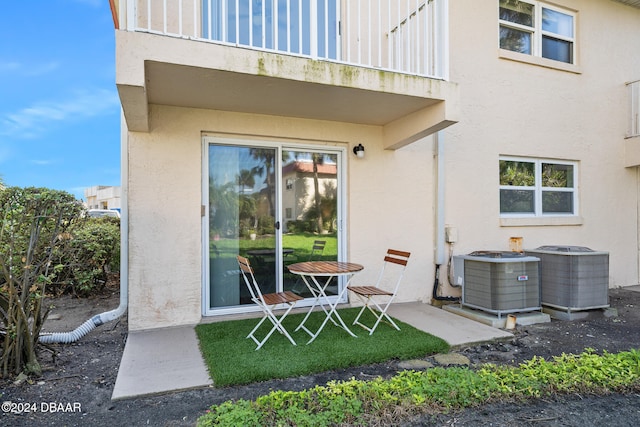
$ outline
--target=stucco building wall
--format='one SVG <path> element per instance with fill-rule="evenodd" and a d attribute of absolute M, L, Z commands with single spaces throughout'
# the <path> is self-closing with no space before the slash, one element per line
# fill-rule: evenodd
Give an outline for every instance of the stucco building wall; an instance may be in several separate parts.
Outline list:
<path fill-rule="evenodd" d="M 543 245 L 579 245 L 610 252 L 610 287 L 638 284 L 638 189 L 636 168 L 624 168 L 624 150 L 628 100 L 625 83 L 640 76 L 640 56 L 637 49 L 640 42 L 640 10 L 607 1 L 561 1 L 559 6 L 577 9 L 577 31 L 578 65 L 573 72 L 502 58 L 498 45 L 497 0 L 467 1 L 450 2 L 451 36 L 451 80 L 460 83 L 462 118 L 459 123 L 445 130 L 447 143 L 447 222 L 460 230 L 455 252 L 462 253 L 483 249 L 509 250 L 509 237 L 523 237 L 523 248 L 534 248 Z M 528 226 L 506 226 L 519 223 L 499 220 L 499 155 L 578 161 L 579 221 L 552 219 L 530 222 Z M 462 26 L 466 31 L 455 31 Z"/>
<path fill-rule="evenodd" d="M 509 250 L 509 237 L 522 237 L 525 250 L 547 244 L 580 245 L 610 252 L 610 286 L 625 286 L 638 284 L 638 168 L 625 168 L 625 133 L 627 125 L 627 95 L 625 83 L 640 78 L 640 25 L 640 10 L 607 0 L 591 1 L 564 0 L 556 4 L 577 10 L 577 66 L 558 66 L 532 58 L 528 61 L 498 48 L 498 0 L 461 0 L 449 2 L 450 81 L 457 83 L 460 96 L 458 123 L 442 131 L 446 224 L 458 229 L 458 240 L 453 248 L 456 255 L 484 249 Z M 367 284 L 375 280 L 387 247 L 413 252 L 397 301 L 430 301 L 434 278 L 436 198 L 434 136 L 429 136 L 396 150 L 384 150 L 385 138 L 398 127 L 385 128 L 381 126 L 149 104 L 149 132 L 125 132 L 127 158 L 129 323 L 132 330 L 196 323 L 201 320 L 203 303 L 202 226 L 203 134 L 261 141 L 284 141 L 345 147 L 347 259 L 364 264 L 366 269 L 355 277 L 354 284 Z M 500 219 L 498 166 L 500 155 L 575 161 L 578 167 L 579 216 L 528 220 Z M 144 78 L 138 55 L 161 55 L 164 62 L 194 64 L 204 69 L 226 59 L 225 67 L 247 69 L 240 48 L 237 56 L 209 55 L 220 48 L 194 42 L 192 51 L 181 50 L 184 40 L 159 40 L 147 35 L 140 40 L 153 39 L 152 48 L 136 50 L 131 37 L 119 37 L 125 57 L 119 59 L 118 78 L 123 87 L 121 95 L 143 99 Z M 362 143 L 367 155 L 361 160 L 352 155 L 352 147 Z M 460 291 L 444 286 L 444 294 L 454 295 Z M 421 125 L 417 115 L 410 124 Z M 439 279 L 447 281 L 443 270 Z"/>
<path fill-rule="evenodd" d="M 202 311 L 202 171 L 203 134 L 261 140 L 298 141 L 305 144 L 323 144 L 346 147 L 347 185 L 348 259 L 362 263 L 366 268 L 357 278 L 356 283 L 375 281 L 385 250 L 390 247 L 412 251 L 412 264 L 405 277 L 406 281 L 398 300 L 428 300 L 432 279 L 433 264 L 432 213 L 433 196 L 432 139 L 428 138 L 396 151 L 382 150 L 382 132 L 380 127 L 227 112 L 151 105 L 151 133 L 132 132 L 128 133 L 129 169 L 129 326 L 133 330 L 199 322 Z M 366 157 L 358 160 L 351 151 L 360 142 L 366 147 Z"/>

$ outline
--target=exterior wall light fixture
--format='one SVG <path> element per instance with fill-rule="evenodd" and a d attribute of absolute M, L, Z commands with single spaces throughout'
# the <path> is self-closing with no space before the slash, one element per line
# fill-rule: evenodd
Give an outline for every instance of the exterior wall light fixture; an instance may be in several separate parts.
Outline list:
<path fill-rule="evenodd" d="M 358 144 L 358 145 L 353 147 L 353 151 L 355 155 L 359 158 L 364 158 L 365 150 L 364 146 L 362 144 Z"/>

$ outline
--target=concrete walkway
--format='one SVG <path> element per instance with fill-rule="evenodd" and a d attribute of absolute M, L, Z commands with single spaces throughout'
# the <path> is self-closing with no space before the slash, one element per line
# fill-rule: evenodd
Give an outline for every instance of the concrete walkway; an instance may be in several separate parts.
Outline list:
<path fill-rule="evenodd" d="M 394 304 L 387 310 L 391 316 L 418 329 L 443 339 L 452 347 L 503 339 L 512 338 L 513 334 L 449 312 L 431 305 L 417 302 Z"/>
<path fill-rule="evenodd" d="M 194 326 L 179 327 L 129 333 L 111 399 L 120 399 L 187 389 L 211 386 L 212 382 L 199 349 Z M 395 304 L 388 310 L 390 315 L 421 330 L 444 339 L 453 347 L 469 344 L 511 338 L 512 334 L 426 304 L 415 302 Z"/>
<path fill-rule="evenodd" d="M 119 399 L 208 386 L 213 384 L 199 349 L 198 341 L 193 325 L 184 327 L 166 328 L 147 331 L 129 332 L 111 399 Z"/>

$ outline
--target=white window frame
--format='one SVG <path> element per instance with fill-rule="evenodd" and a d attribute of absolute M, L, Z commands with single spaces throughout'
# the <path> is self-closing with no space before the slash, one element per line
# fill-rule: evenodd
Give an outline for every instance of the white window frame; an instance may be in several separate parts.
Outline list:
<path fill-rule="evenodd" d="M 519 54 L 542 58 L 560 63 L 576 65 L 576 38 L 577 14 L 573 11 L 548 4 L 544 2 L 520 0 L 524 3 L 530 4 L 534 6 L 534 27 L 531 27 L 505 20 L 499 19 L 499 28 L 503 26 L 509 28 L 530 33 L 532 37 L 531 55 L 525 53 L 517 52 Z M 573 20 L 573 33 L 571 37 L 567 37 L 562 35 L 542 30 L 542 9 L 547 9 L 571 16 Z M 542 56 L 542 44 L 543 36 L 548 36 L 560 40 L 570 42 L 572 47 L 571 58 L 571 62 L 566 62 Z M 506 49 L 501 50 L 512 52 Z"/>
<path fill-rule="evenodd" d="M 636 137 L 640 136 L 640 80 L 636 81 L 627 83 L 629 90 L 629 112 L 628 129 L 627 138 Z"/>
<path fill-rule="evenodd" d="M 201 308 L 203 316 L 211 316 L 244 313 L 255 311 L 256 307 L 249 304 L 224 307 L 210 307 L 211 294 L 209 285 L 210 281 L 209 256 L 210 239 L 209 226 L 209 149 L 211 145 L 220 144 L 224 145 L 275 148 L 277 152 L 275 167 L 276 175 L 275 188 L 281 189 L 282 156 L 280 154 L 284 151 L 301 151 L 336 154 L 338 160 L 337 173 L 338 184 L 337 189 L 337 209 L 338 219 L 336 232 L 339 236 L 338 241 L 338 261 L 344 261 L 347 253 L 347 238 L 349 233 L 344 224 L 347 213 L 346 202 L 348 184 L 347 179 L 347 147 L 328 145 L 319 145 L 315 143 L 299 143 L 293 144 L 277 140 L 247 139 L 243 137 L 210 135 L 203 133 L 202 140 L 201 156 L 202 160 L 201 166 L 202 176 L 201 186 L 202 190 L 202 205 L 204 209 L 204 214 L 201 219 L 202 269 L 201 273 L 202 281 L 202 295 Z M 347 303 L 347 294 L 341 294 L 336 296 L 330 295 L 327 300 L 333 304 L 342 295 L 341 303 Z M 283 211 L 281 190 L 278 190 L 276 211 L 280 213 Z M 299 306 L 309 306 L 314 302 L 311 298 L 300 302 Z M 346 284 L 346 280 L 340 279 L 339 292 Z M 279 266 L 278 275 L 283 276 L 282 263 L 278 262 Z M 281 237 L 282 227 L 279 231 Z"/>
<path fill-rule="evenodd" d="M 520 157 L 500 156 L 499 161 L 509 161 L 534 163 L 534 174 L 535 182 L 533 186 L 519 186 L 499 185 L 499 191 L 504 190 L 526 190 L 534 192 L 534 212 L 530 213 L 525 213 L 521 212 L 515 213 L 506 213 L 500 212 L 500 218 L 528 218 L 571 217 L 578 217 L 579 208 L 578 185 L 578 162 L 571 161 L 541 158 L 530 158 Z M 542 164 L 548 164 L 567 165 L 573 167 L 573 187 L 568 187 L 564 188 L 558 187 L 542 187 Z M 569 213 L 561 213 L 557 212 L 549 213 L 544 213 L 542 207 L 542 198 L 543 192 L 571 192 L 573 196 L 572 200 L 573 212 Z"/>

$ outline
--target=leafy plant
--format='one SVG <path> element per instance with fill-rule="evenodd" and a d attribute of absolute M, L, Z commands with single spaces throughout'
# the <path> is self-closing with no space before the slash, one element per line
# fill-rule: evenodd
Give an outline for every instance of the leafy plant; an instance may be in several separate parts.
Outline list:
<path fill-rule="evenodd" d="M 57 293 L 65 293 L 70 292 L 78 296 L 86 296 L 95 291 L 99 291 L 104 287 L 109 273 L 119 270 L 120 238 L 120 219 L 112 217 L 104 217 L 102 218 L 86 218 L 81 221 L 77 221 L 70 231 L 72 238 L 56 249 L 57 262 L 60 267 L 54 283 Z"/>
<path fill-rule="evenodd" d="M 68 231 L 84 209 L 82 205 L 69 193 L 41 188 L 27 188 L 11 187 L 0 191 L 0 205 L 2 209 L 0 229 L 0 319 L 3 325 L 3 341 L 1 359 L 3 377 L 22 372 L 39 375 L 42 370 L 37 359 L 36 348 L 40 331 L 48 312 L 43 306 L 43 300 L 47 287 L 60 270 L 60 266 L 53 263 L 55 248 L 72 238 Z"/>
<path fill-rule="evenodd" d="M 298 392 L 288 391 L 274 391 L 253 401 L 242 400 L 225 402 L 219 405 L 214 405 L 197 421 L 200 427 L 240 425 L 251 426 L 269 425 L 290 426 L 323 426 L 338 425 L 399 424 L 398 419 L 404 414 L 413 414 L 430 411 L 447 411 L 476 405 L 498 399 L 524 399 L 542 397 L 557 393 L 603 393 L 636 390 L 640 389 L 640 351 L 634 350 L 613 354 L 605 352 L 600 356 L 591 349 L 586 349 L 584 353 L 577 355 L 564 354 L 549 361 L 537 357 L 516 367 L 487 364 L 475 370 L 464 367 L 444 368 L 439 367 L 420 372 L 404 370 L 389 380 L 377 379 L 370 381 L 354 380 L 335 382 Z"/>

